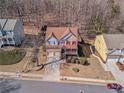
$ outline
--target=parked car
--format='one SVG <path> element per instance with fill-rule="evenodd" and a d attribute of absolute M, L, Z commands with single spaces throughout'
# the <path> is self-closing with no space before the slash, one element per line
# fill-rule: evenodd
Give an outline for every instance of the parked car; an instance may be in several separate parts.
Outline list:
<path fill-rule="evenodd" d="M 122 90 L 123 87 L 119 84 L 115 83 L 108 83 L 107 86 L 108 89 L 113 89 L 118 90 Z"/>

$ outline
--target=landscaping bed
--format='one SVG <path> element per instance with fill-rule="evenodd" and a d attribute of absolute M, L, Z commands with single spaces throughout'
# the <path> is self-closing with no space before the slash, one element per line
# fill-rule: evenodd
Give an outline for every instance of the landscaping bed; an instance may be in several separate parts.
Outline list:
<path fill-rule="evenodd" d="M 26 51 L 23 49 L 13 49 L 15 50 L 8 51 L 0 50 L 0 65 L 8 65 L 15 64 L 19 62 L 23 59 L 26 54 Z"/>

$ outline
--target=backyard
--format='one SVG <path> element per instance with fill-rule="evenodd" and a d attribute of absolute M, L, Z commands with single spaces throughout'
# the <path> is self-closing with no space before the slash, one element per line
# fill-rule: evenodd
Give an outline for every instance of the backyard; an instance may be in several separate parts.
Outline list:
<path fill-rule="evenodd" d="M 0 65 L 10 65 L 15 64 L 19 62 L 23 59 L 26 54 L 26 51 L 23 49 L 16 49 L 8 51 L 2 50 L 0 50 Z"/>

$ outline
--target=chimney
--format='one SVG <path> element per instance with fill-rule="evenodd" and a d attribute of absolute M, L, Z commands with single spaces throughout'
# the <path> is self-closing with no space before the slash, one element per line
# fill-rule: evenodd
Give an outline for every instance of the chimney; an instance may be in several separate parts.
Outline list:
<path fill-rule="evenodd" d="M 47 25 L 43 25 L 45 26 L 42 26 L 41 30 L 46 32 L 47 30 Z"/>

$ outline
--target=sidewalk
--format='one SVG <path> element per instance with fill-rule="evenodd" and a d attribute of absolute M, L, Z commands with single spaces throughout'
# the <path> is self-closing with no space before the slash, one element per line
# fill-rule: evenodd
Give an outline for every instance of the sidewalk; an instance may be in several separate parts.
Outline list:
<path fill-rule="evenodd" d="M 112 80 L 105 80 L 95 79 L 85 78 L 73 77 L 61 76 L 62 81 L 63 80 L 65 80 L 69 81 L 67 80 L 72 81 L 81 81 L 79 82 L 83 81 L 86 82 L 99 83 L 114 83 L 112 82 L 118 83 L 116 81 Z"/>
<path fill-rule="evenodd" d="M 16 78 L 18 78 L 22 80 L 35 80 L 44 81 L 43 78 L 44 76 L 43 75 L 35 74 L 31 74 L 17 73 L 16 73 L 2 72 L 0 72 L 0 76 L 10 76 Z M 69 82 L 67 81 L 75 82 L 83 82 L 96 83 L 103 83 L 101 84 L 105 83 L 103 84 L 108 83 L 114 83 L 112 82 L 118 83 L 116 81 L 110 80 L 100 80 L 96 79 L 84 78 L 74 77 L 60 76 L 60 80 L 59 81 Z"/>
<path fill-rule="evenodd" d="M 43 75 L 35 74 L 29 74 L 21 73 L 17 73 L 5 72 L 0 72 L 0 76 L 6 76 L 17 77 L 21 76 L 19 77 L 26 77 L 37 78 L 41 78 L 42 80 Z"/>

